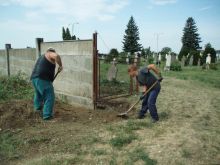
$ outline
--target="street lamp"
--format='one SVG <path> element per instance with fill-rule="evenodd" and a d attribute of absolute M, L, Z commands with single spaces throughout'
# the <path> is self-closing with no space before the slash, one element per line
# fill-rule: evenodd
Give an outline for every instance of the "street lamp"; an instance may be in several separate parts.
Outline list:
<path fill-rule="evenodd" d="M 157 42 L 157 55 L 158 53 L 158 44 L 159 36 L 163 34 L 164 33 L 155 33 Z"/>
<path fill-rule="evenodd" d="M 73 22 L 75 23 L 70 23 L 68 26 L 72 25 L 72 37 L 74 35 L 73 30 L 74 32 L 74 25 L 79 24 L 78 22 Z"/>

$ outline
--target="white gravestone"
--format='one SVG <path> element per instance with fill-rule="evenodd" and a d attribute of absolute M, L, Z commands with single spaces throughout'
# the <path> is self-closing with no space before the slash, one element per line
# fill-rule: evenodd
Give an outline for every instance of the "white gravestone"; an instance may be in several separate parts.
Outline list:
<path fill-rule="evenodd" d="M 169 55 L 166 55 L 166 65 L 164 69 L 165 70 L 170 70 L 171 62 L 171 54 L 167 54 Z"/>
<path fill-rule="evenodd" d="M 108 71 L 107 76 L 107 80 L 111 81 L 115 79 L 116 79 L 117 75 L 117 70 L 118 72 L 116 65 L 117 63 L 115 57 L 112 62 L 112 64 Z"/>
<path fill-rule="evenodd" d="M 206 58 L 206 69 L 209 69 L 211 63 L 211 59 L 210 52 Z"/>

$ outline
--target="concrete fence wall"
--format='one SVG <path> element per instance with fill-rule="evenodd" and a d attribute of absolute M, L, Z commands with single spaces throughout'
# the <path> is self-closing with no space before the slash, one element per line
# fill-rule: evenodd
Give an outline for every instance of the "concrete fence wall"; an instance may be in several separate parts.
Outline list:
<path fill-rule="evenodd" d="M 0 75 L 2 76 L 6 76 L 8 74 L 7 71 L 7 60 L 6 51 L 4 50 L 0 50 Z"/>
<path fill-rule="evenodd" d="M 30 77 L 31 74 L 35 63 L 36 57 L 36 49 L 34 48 L 28 48 L 26 49 L 9 49 L 9 53 L 10 71 L 10 75 L 16 75 L 19 71 L 26 74 L 26 75 Z"/>
<path fill-rule="evenodd" d="M 63 100 L 69 103 L 75 103 L 89 107 L 92 107 L 93 103 L 93 98 L 92 100 L 93 94 L 93 81 L 92 83 L 93 78 L 92 67 L 93 51 L 92 40 L 80 40 L 82 41 L 50 42 L 45 42 L 41 43 L 41 54 L 46 51 L 49 47 L 53 47 L 61 57 L 63 65 L 63 71 L 59 74 L 54 82 L 54 85 L 57 96 Z"/>
<path fill-rule="evenodd" d="M 9 47 L 4 50 L 0 50 L 0 75 L 16 75 L 19 71 L 25 73 L 29 78 L 35 64 L 36 60 L 40 55 L 44 54 L 49 47 L 53 47 L 60 56 L 63 64 L 63 71 L 59 74 L 54 82 L 53 81 L 56 96 L 66 102 L 72 104 L 77 104 L 89 108 L 93 108 L 93 40 L 85 40 L 54 42 L 43 42 L 43 39 L 36 39 L 36 48 L 16 49 L 12 49 L 9 43 Z M 9 69 L 8 66 L 8 60 L 9 62 Z"/>

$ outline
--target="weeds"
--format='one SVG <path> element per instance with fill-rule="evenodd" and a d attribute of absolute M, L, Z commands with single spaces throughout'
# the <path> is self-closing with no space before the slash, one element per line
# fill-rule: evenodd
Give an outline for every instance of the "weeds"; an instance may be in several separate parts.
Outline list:
<path fill-rule="evenodd" d="M 136 139 L 136 136 L 133 134 L 129 134 L 119 133 L 118 135 L 110 140 L 110 144 L 115 147 L 120 148 L 126 145 L 131 143 L 132 141 Z"/>
<path fill-rule="evenodd" d="M 18 150 L 17 149 L 20 144 L 20 141 L 14 137 L 12 133 L 10 132 L 4 132 L 0 134 L 0 161 L 6 161 L 19 158 L 22 155 L 20 155 Z"/>
<path fill-rule="evenodd" d="M 31 98 L 33 93 L 33 90 L 30 84 L 31 83 L 28 83 L 26 76 L 20 72 L 16 75 L 15 75 L 8 77 L 0 77 L 0 101 L 4 100 L 13 99 L 20 99 Z"/>
<path fill-rule="evenodd" d="M 156 165 L 157 163 L 157 161 L 150 158 L 146 152 L 145 152 L 143 148 L 138 148 L 136 149 L 132 152 L 128 154 L 129 156 L 129 158 L 126 164 L 134 164 L 132 163 L 139 161 L 137 160 L 141 160 L 143 161 L 145 165 Z"/>

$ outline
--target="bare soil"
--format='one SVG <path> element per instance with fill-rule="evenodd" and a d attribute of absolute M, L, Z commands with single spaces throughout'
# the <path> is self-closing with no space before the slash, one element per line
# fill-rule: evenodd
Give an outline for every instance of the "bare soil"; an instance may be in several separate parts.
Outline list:
<path fill-rule="evenodd" d="M 122 118 L 116 116 L 118 114 L 125 111 L 129 108 L 129 103 L 126 103 L 124 99 L 116 99 L 118 100 L 113 99 L 108 101 L 103 102 L 99 102 L 97 110 L 93 110 L 82 107 L 70 105 L 64 103 L 58 102 L 55 103 L 54 112 L 54 119 L 51 119 L 55 122 L 61 123 L 66 122 L 75 122 L 83 124 L 88 123 L 96 124 L 113 122 L 122 120 Z M 41 121 L 40 114 L 34 112 L 33 108 L 33 104 L 31 100 L 14 100 L 0 104 L 0 121 L 1 129 L 6 129 L 21 128 L 29 126 L 33 126 Z"/>

